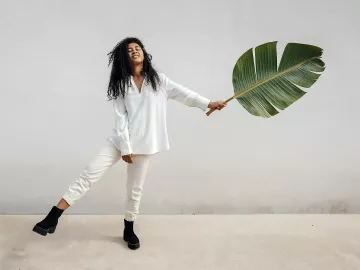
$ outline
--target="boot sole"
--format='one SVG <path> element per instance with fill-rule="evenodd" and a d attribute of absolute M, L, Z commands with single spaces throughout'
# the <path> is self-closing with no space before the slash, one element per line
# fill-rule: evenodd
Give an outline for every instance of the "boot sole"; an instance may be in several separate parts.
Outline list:
<path fill-rule="evenodd" d="M 37 225 L 35 225 L 33 229 L 33 231 L 43 236 L 46 236 L 49 232 L 49 234 L 53 234 L 55 232 L 56 228 L 56 227 L 57 226 L 51 227 L 48 229 L 47 230 Z"/>
<path fill-rule="evenodd" d="M 139 248 L 140 247 L 140 243 L 134 244 L 133 244 L 129 242 L 128 241 L 125 237 L 123 237 L 124 241 L 128 243 L 128 246 L 131 250 L 135 250 Z"/>

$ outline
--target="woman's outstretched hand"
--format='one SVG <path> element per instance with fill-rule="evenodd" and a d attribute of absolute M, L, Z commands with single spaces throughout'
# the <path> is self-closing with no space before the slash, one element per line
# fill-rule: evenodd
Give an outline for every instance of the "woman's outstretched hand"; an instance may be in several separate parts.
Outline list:
<path fill-rule="evenodd" d="M 216 101 L 214 102 L 210 102 L 208 106 L 208 108 L 216 110 L 221 110 L 228 105 L 224 102 L 226 101 Z"/>
<path fill-rule="evenodd" d="M 130 155 L 126 155 L 122 156 L 122 158 L 125 162 L 129 163 L 133 163 L 133 154 L 128 154 Z"/>

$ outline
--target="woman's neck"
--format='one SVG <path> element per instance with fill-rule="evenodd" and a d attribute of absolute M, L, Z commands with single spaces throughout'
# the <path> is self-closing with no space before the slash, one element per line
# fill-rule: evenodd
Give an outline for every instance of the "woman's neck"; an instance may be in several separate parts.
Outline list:
<path fill-rule="evenodd" d="M 142 68 L 143 70 L 143 65 L 141 64 L 142 65 L 137 65 L 133 67 L 132 72 L 132 76 L 136 78 L 143 76 L 141 74 Z"/>

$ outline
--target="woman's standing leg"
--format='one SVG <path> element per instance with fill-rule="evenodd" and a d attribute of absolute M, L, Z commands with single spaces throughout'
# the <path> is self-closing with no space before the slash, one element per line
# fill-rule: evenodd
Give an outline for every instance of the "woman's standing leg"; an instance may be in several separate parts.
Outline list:
<path fill-rule="evenodd" d="M 59 219 L 63 212 L 81 198 L 89 191 L 93 184 L 97 182 L 109 168 L 111 168 L 114 164 L 118 162 L 121 157 L 120 151 L 108 141 L 107 141 L 105 146 L 101 148 L 99 152 L 89 163 L 74 182 L 73 181 L 57 205 L 53 207 L 45 218 L 34 226 L 33 231 L 45 236 L 48 233 L 54 233 Z"/>
<path fill-rule="evenodd" d="M 136 249 L 140 247 L 140 243 L 138 238 L 134 232 L 133 227 L 135 221 L 139 211 L 143 189 L 144 182 L 146 177 L 151 157 L 151 155 L 134 155 L 134 163 L 127 165 L 127 181 L 126 185 L 127 189 L 127 193 L 125 205 L 125 210 L 124 225 L 125 225 L 123 238 L 127 242 L 130 249 Z"/>

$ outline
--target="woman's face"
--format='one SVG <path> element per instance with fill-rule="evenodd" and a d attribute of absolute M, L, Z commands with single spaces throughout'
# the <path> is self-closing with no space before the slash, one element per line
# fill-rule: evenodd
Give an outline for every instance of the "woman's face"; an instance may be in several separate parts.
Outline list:
<path fill-rule="evenodd" d="M 133 64 L 131 65 L 136 65 L 142 63 L 144 60 L 144 55 L 142 50 L 140 46 L 136 43 L 131 43 L 129 44 L 128 45 L 128 53 L 130 61 Z"/>

